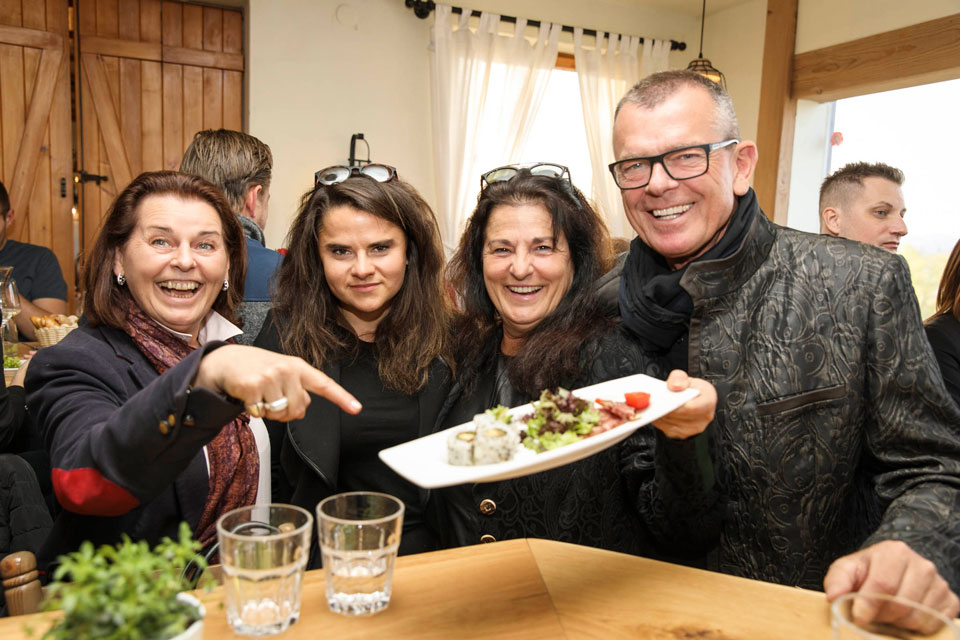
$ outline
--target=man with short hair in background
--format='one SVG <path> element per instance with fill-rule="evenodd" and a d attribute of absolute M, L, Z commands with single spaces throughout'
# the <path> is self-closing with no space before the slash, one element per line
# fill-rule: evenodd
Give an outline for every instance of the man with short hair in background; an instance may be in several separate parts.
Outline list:
<path fill-rule="evenodd" d="M 821 224 L 820 233 L 871 244 L 895 253 L 898 249 L 901 238 L 908 233 L 904 218 L 906 209 L 901 188 L 904 178 L 902 171 L 883 163 L 856 162 L 845 165 L 824 180 L 820 190 L 819 208 Z"/>
<path fill-rule="evenodd" d="M 264 229 L 267 223 L 270 181 L 272 176 L 272 154 L 269 146 L 249 134 L 230 130 L 220 129 L 199 131 L 184 154 L 180 168 L 181 172 L 200 176 L 221 189 L 240 222 L 246 238 L 248 266 L 244 287 L 244 298 L 240 311 L 243 321 L 243 335 L 237 339 L 242 344 L 252 344 L 259 332 L 270 305 L 271 278 L 282 261 L 282 255 L 265 247 Z"/>
<path fill-rule="evenodd" d="M 15 212 L 11 207 L 8 191 L 0 181 L 0 265 L 13 267 L 12 277 L 16 282 L 21 301 L 21 312 L 16 318 L 16 326 L 22 339 L 30 341 L 36 340 L 36 333 L 30 317 L 57 314 L 65 314 L 67 310 L 67 285 L 63 277 L 60 266 L 53 252 L 47 247 L 18 242 L 9 238 L 9 229 L 14 220 Z"/>
<path fill-rule="evenodd" d="M 715 420 L 706 431 L 715 438 L 721 524 L 717 546 L 702 562 L 707 568 L 745 577 L 810 588 L 823 588 L 829 600 L 852 591 L 895 593 L 956 616 L 960 607 L 960 558 L 960 410 L 950 400 L 924 332 L 905 264 L 895 256 L 846 240 L 792 230 L 771 223 L 760 208 L 749 182 L 759 157 L 755 143 L 741 139 L 733 103 L 720 85 L 687 70 L 649 75 L 625 95 L 617 110 L 613 138 L 616 161 L 609 166 L 621 191 L 626 214 L 637 234 L 623 267 L 619 291 L 620 321 L 651 355 L 715 385 L 719 398 Z M 912 626 L 918 621 L 901 619 L 903 612 L 858 598 L 854 616 Z"/>

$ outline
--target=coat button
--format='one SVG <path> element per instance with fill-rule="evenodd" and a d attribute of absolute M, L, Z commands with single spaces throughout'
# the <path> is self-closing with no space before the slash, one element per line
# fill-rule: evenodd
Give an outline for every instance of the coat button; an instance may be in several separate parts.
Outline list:
<path fill-rule="evenodd" d="M 158 425 L 159 430 L 162 435 L 168 435 L 169 431 L 169 423 L 165 420 L 161 420 Z"/>
<path fill-rule="evenodd" d="M 493 536 L 489 534 L 485 534 L 481 536 L 480 541 L 482 543 L 489 543 L 496 542 L 496 538 Z"/>
<path fill-rule="evenodd" d="M 176 416 L 172 413 L 170 413 L 167 418 L 167 422 L 168 422 L 170 426 L 175 426 L 176 422 Z"/>
<path fill-rule="evenodd" d="M 496 512 L 496 505 L 494 501 L 489 499 L 485 499 L 481 501 L 479 506 L 481 514 L 489 516 Z"/>
<path fill-rule="evenodd" d="M 191 427 L 195 426 L 195 420 L 193 416 L 187 413 L 183 418 L 182 424 L 187 427 Z"/>

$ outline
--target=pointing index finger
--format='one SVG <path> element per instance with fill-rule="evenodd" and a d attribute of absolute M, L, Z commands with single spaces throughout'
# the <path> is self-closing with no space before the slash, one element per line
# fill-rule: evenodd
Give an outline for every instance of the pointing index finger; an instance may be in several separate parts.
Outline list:
<path fill-rule="evenodd" d="M 301 379 L 301 383 L 306 390 L 326 398 L 348 413 L 353 414 L 359 413 L 362 408 L 361 403 L 342 387 L 323 373 L 305 364 Z"/>

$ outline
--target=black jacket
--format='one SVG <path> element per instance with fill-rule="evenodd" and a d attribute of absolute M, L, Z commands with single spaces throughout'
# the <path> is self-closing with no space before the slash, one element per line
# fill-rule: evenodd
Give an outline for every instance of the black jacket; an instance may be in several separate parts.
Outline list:
<path fill-rule="evenodd" d="M 499 540 L 527 537 L 550 539 L 635 554 L 681 560 L 713 544 L 718 534 L 718 517 L 709 445 L 711 425 L 704 434 L 684 441 L 670 440 L 650 425 L 614 446 L 582 460 L 551 470 L 511 480 L 453 487 L 433 493 L 447 519 L 445 543 L 450 546 L 476 544 L 483 535 Z M 563 382 L 569 390 L 637 373 L 665 379 L 664 366 L 647 356 L 617 329 L 583 348 L 583 373 L 580 379 Z M 506 378 L 503 358 L 499 357 L 480 374 L 478 388 L 466 396 L 458 379 L 439 418 L 438 429 L 448 428 L 472 420 L 474 415 L 498 404 L 517 406 L 535 399 L 519 395 Z"/>
<path fill-rule="evenodd" d="M 312 513 L 319 501 L 338 492 L 340 470 L 340 427 L 341 409 L 329 401 L 311 394 L 311 402 L 303 418 L 285 423 L 265 420 L 271 441 L 274 499 L 300 506 Z M 419 437 L 430 435 L 448 391 L 450 378 L 449 368 L 438 358 L 430 370 L 427 384 L 418 394 L 420 410 Z M 267 316 L 260 334 L 255 342 L 256 346 L 276 352 L 282 352 L 275 315 L 272 310 Z M 323 372 L 336 382 L 340 383 L 340 365 L 334 362 L 323 366 Z M 433 517 L 428 509 L 429 491 L 421 489 L 419 493 L 429 524 L 434 525 Z"/>
<path fill-rule="evenodd" d="M 33 358 L 26 377 L 27 403 L 52 459 L 54 489 L 62 509 L 39 559 L 41 568 L 64 552 L 76 550 L 84 539 L 99 545 L 117 543 L 123 534 L 155 544 L 164 536 L 175 537 L 180 521 L 197 526 L 208 494 L 208 476 L 202 447 L 215 437 L 222 426 L 237 417 L 243 405 L 204 389 L 190 387 L 202 357 L 224 343 L 211 342 L 198 349 L 161 376 L 122 330 L 105 327 L 75 329 L 57 345 L 40 350 Z"/>

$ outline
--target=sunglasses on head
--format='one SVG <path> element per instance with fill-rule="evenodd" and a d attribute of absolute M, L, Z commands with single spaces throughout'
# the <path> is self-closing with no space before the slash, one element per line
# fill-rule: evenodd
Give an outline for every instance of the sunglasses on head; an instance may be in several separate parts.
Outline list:
<path fill-rule="evenodd" d="M 531 163 L 507 165 L 488 171 L 481 175 L 481 191 L 487 186 L 494 183 L 508 181 L 514 178 L 524 169 L 528 170 L 532 175 L 541 176 L 545 176 L 564 179 L 568 182 L 571 182 L 569 169 L 565 166 L 554 163 Z"/>
<path fill-rule="evenodd" d="M 328 167 L 314 173 L 315 186 L 322 185 L 328 186 L 340 183 L 355 175 L 362 175 L 379 182 L 389 182 L 397 178 L 397 171 L 394 167 L 383 164 L 369 164 L 361 166 L 345 166 L 339 165 Z"/>

